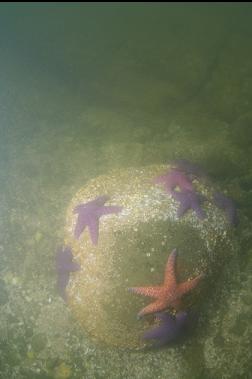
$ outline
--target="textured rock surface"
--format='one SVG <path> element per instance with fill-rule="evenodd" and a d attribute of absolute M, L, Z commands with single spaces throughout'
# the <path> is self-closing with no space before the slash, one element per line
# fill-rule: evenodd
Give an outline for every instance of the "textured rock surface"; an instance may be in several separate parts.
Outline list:
<path fill-rule="evenodd" d="M 252 261 L 250 257 L 247 263 L 245 271 L 242 274 L 239 270 L 239 263 L 236 264 L 236 270 L 234 270 L 234 262 L 232 265 L 232 269 L 231 273 L 226 270 L 226 274 L 232 277 L 231 281 L 232 291 L 229 291 L 229 285 L 222 288 L 219 308 L 208 312 L 211 319 L 211 324 L 206 335 L 202 338 L 203 350 L 205 365 L 212 377 L 220 377 L 224 379 L 231 378 L 251 378 L 251 362 L 252 358 L 251 345 L 252 332 L 251 325 L 251 304 L 252 298 L 251 291 L 252 277 L 251 273 Z M 249 254 L 251 255 L 251 248 Z"/>
<path fill-rule="evenodd" d="M 159 186 L 152 184 L 152 178 L 167 171 L 167 165 L 119 170 L 115 170 L 106 176 L 104 175 L 92 180 L 80 190 L 72 200 L 67 212 L 67 219 L 64 242 L 72 247 L 74 257 L 81 265 L 81 271 L 72 275 L 68 288 L 69 304 L 73 312 L 84 328 L 95 340 L 111 345 L 136 348 L 142 345 L 141 337 L 144 331 L 152 322 L 151 316 L 139 322 L 136 318 L 138 311 L 152 300 L 129 293 L 126 287 L 162 284 L 166 261 L 172 249 L 176 247 L 179 251 L 177 266 L 178 281 L 191 278 L 202 272 L 207 273 L 203 283 L 184 300 L 185 307 L 200 303 L 200 292 L 204 287 L 208 289 L 227 253 L 231 255 L 234 248 L 230 229 L 222 212 L 210 203 L 214 189 L 209 183 L 194 181 L 194 188 L 208 198 L 203 207 L 207 217 L 203 220 L 198 219 L 195 213 L 190 210 L 181 218 L 177 218 L 178 203 Z M 100 233 L 98 246 L 93 246 L 87 229 L 77 241 L 73 236 L 76 218 L 72 211 L 77 204 L 84 203 L 104 193 L 110 196 L 109 205 L 118 205 L 123 207 L 123 211 L 118 215 L 104 216 L 100 221 Z"/>

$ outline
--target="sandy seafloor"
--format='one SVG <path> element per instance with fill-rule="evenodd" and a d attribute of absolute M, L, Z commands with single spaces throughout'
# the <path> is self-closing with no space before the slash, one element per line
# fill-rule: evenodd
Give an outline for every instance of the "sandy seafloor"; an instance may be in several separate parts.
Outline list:
<path fill-rule="evenodd" d="M 65 378 L 92 379 L 149 379 L 153 378 L 194 379 L 252 379 L 251 321 L 252 249 L 252 130 L 252 76 L 251 17 L 252 9 L 250 5 L 186 4 L 178 5 L 121 5 L 24 5 L 0 5 L 1 56 L 0 63 L 1 88 L 0 93 L 0 340 L 0 379 L 61 379 Z M 245 221 L 236 230 L 240 255 L 229 260 L 223 270 L 219 288 L 202 311 L 199 324 L 191 338 L 182 343 L 164 350 L 145 353 L 133 352 L 93 345 L 75 321 L 66 305 L 56 293 L 54 261 L 56 247 L 62 242 L 66 210 L 72 197 L 89 179 L 115 168 L 164 163 L 180 157 L 199 163 L 216 183 L 234 199 Z"/>

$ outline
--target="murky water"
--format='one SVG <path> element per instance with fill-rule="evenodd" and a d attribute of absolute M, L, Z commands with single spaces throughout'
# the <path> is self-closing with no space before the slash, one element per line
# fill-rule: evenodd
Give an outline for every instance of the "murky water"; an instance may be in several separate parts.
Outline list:
<path fill-rule="evenodd" d="M 0 214 L 0 378 L 36 379 L 57 378 L 109 378 L 113 379 L 154 378 L 167 378 L 167 371 L 173 379 L 220 378 L 251 378 L 251 288 L 252 148 L 252 88 L 251 5 L 201 5 L 175 4 L 102 5 L 1 5 L 0 10 L 0 76 L 1 80 L 0 101 Z M 135 353 L 94 345 L 78 326 L 67 306 L 57 294 L 55 288 L 56 277 L 54 263 L 56 247 L 63 241 L 66 210 L 72 197 L 90 179 L 116 168 L 166 163 L 176 158 L 185 158 L 200 164 L 218 186 L 236 201 L 242 222 L 234 232 L 239 242 L 239 255 L 228 262 L 223 271 L 220 287 L 203 312 L 197 329 L 187 341 L 164 350 L 145 353 Z"/>

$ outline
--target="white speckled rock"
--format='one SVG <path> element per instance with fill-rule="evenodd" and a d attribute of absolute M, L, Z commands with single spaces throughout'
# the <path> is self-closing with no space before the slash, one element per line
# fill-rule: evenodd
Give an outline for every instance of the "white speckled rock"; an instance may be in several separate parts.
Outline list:
<path fill-rule="evenodd" d="M 212 194 L 215 189 L 212 185 L 195 180 L 193 184 L 196 190 L 208 198 L 203 207 L 207 217 L 201 221 L 191 209 L 179 220 L 176 215 L 179 204 L 161 187 L 153 184 L 153 178 L 165 172 L 169 167 L 161 165 L 138 168 L 118 169 L 90 181 L 74 196 L 67 210 L 65 234 L 65 244 L 72 247 L 74 257 L 81 265 L 81 271 L 72 274 L 67 290 L 69 298 L 69 306 L 85 330 L 97 341 L 111 345 L 132 348 L 142 347 L 141 336 L 154 320 L 151 316 L 141 321 L 137 320 L 136 315 L 141 308 L 151 302 L 151 300 L 128 292 L 126 288 L 134 286 L 157 285 L 162 283 L 166 261 L 171 251 L 176 247 L 179 252 L 177 263 L 177 277 L 179 281 L 194 277 L 201 272 L 207 273 L 203 281 L 207 286 L 232 249 L 232 233 L 223 213 L 211 203 Z M 105 215 L 100 220 L 100 230 L 98 246 L 93 245 L 88 231 L 84 231 L 79 240 L 74 239 L 73 233 L 77 216 L 72 212 L 76 205 L 87 202 L 100 195 L 109 195 L 110 199 L 106 205 L 116 205 L 124 207 L 120 214 Z M 202 300 L 201 291 L 206 285 L 201 285 L 184 300 L 184 306 L 187 307 Z"/>

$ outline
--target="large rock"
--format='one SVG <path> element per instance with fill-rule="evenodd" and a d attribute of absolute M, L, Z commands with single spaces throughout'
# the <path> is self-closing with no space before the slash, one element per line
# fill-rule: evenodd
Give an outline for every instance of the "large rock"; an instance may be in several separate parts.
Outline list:
<path fill-rule="evenodd" d="M 198 344 L 201 344 L 205 362 L 205 366 L 213 378 L 233 379 L 231 378 L 243 379 L 251 377 L 251 366 L 252 358 L 251 343 L 252 337 L 251 318 L 252 314 L 251 307 L 252 295 L 251 291 L 252 279 L 252 262 L 251 255 L 252 251 L 250 247 L 249 251 L 240 250 L 240 253 L 232 263 L 225 268 L 225 273 L 226 285 L 219 294 L 220 305 L 217 309 L 209 309 L 208 317 L 211 321 L 209 323 L 208 332 L 201 336 Z M 246 265 L 241 272 L 240 268 L 245 259 Z M 227 285 L 227 278 L 229 278 L 230 285 Z M 247 232 L 247 236 L 251 229 L 251 225 Z"/>
<path fill-rule="evenodd" d="M 132 348 L 142 347 L 141 335 L 153 322 L 152 315 L 138 322 L 136 315 L 142 307 L 150 303 L 152 299 L 127 292 L 127 288 L 135 286 L 157 285 L 163 282 L 165 265 L 170 252 L 176 247 L 179 252 L 177 263 L 177 277 L 179 281 L 194 277 L 203 271 L 206 275 L 202 283 L 185 298 L 184 305 L 186 309 L 193 304 L 200 305 L 204 297 L 204 288 L 209 289 L 216 279 L 227 254 L 231 254 L 234 249 L 231 230 L 222 211 L 215 207 L 211 201 L 214 187 L 207 181 L 194 180 L 193 184 L 196 190 L 206 196 L 208 200 L 202 205 L 207 217 L 201 221 L 191 209 L 179 220 L 177 216 L 178 203 L 159 186 L 153 184 L 152 178 L 165 172 L 169 167 L 161 165 L 138 168 L 118 169 L 90 181 L 74 196 L 68 208 L 65 232 L 65 244 L 72 247 L 74 257 L 81 265 L 81 271 L 72 274 L 67 290 L 69 299 L 69 305 L 75 316 L 83 327 L 94 340 L 111 345 Z M 122 206 L 122 213 L 103 216 L 100 220 L 100 230 L 98 246 L 93 245 L 86 229 L 78 241 L 73 236 L 76 219 L 73 209 L 80 203 L 84 203 L 104 194 L 109 195 L 111 200 L 106 204 Z"/>

